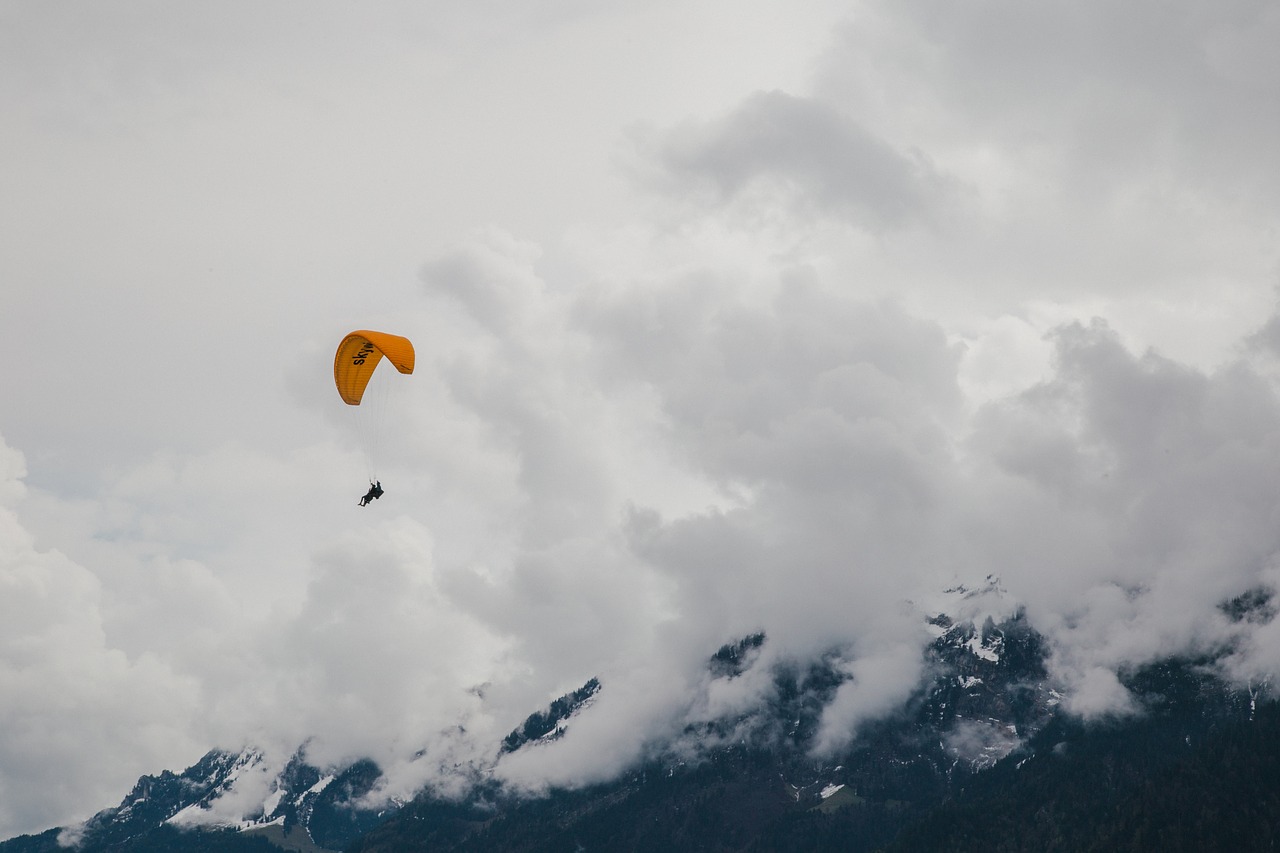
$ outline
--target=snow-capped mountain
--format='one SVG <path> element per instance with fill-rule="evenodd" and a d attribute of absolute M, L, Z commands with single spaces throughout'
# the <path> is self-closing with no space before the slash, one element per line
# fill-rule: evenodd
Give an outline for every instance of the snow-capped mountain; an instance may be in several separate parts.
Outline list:
<path fill-rule="evenodd" d="M 183 830 L 213 829 L 234 830 L 251 836 L 258 834 L 277 840 L 289 839 L 302 850 L 315 846 L 338 850 L 375 825 L 387 814 L 385 810 L 362 807 L 361 800 L 373 787 L 380 775 L 376 765 L 364 760 L 337 770 L 322 771 L 306 763 L 302 750 L 277 771 L 272 769 L 259 749 L 247 749 L 238 753 L 215 750 L 181 773 L 165 771 L 155 776 L 143 776 L 117 807 L 103 810 L 81 826 L 61 831 L 59 841 L 86 849 L 107 849 L 144 837 L 162 827 Z M 265 800 L 248 807 L 238 806 L 239 817 L 225 818 L 226 810 L 216 808 L 220 801 L 237 798 L 247 788 L 268 791 Z"/>
<path fill-rule="evenodd" d="M 837 758 L 816 760 L 811 752 L 823 713 L 849 675 L 836 654 L 811 662 L 766 656 L 767 634 L 757 633 L 726 644 L 708 658 L 708 673 L 715 679 L 735 680 L 761 666 L 771 666 L 769 699 L 745 714 L 690 725 L 677 740 L 616 782 L 525 801 L 492 788 L 467 803 L 452 802 L 424 792 L 394 817 L 356 842 L 351 849 L 361 851 L 555 849 L 692 849 L 709 833 L 726 849 L 786 849 L 789 842 L 770 833 L 793 831 L 795 822 L 842 813 L 859 840 L 840 842 L 842 849 L 875 849 L 964 779 L 987 768 L 1022 745 L 1051 720 L 1058 700 L 1046 679 L 1044 642 L 991 578 L 985 585 L 949 589 L 944 599 L 967 620 L 934 611 L 927 619 L 935 638 L 926 650 L 926 677 L 901 713 L 872 724 Z M 510 750 L 539 749 L 543 737 L 572 727 L 575 713 L 589 713 L 593 696 L 609 687 L 593 682 L 555 704 L 556 712 L 536 715 L 504 747 Z M 428 839 L 420 829 L 436 827 Z"/>
<path fill-rule="evenodd" d="M 103 811 L 79 827 L 0 843 L 0 853 L 36 853 L 72 843 L 87 853 L 109 850 L 257 849 L 394 851 L 472 849 L 687 849 L 709 831 L 733 849 L 817 849 L 836 842 L 822 833 L 839 830 L 842 848 L 876 850 L 988 769 L 1035 754 L 1034 740 L 1057 720 L 1058 695 L 1047 677 L 1045 642 L 992 577 L 982 586 L 949 588 L 925 618 L 934 638 L 925 651 L 925 676 L 902 711 L 860 728 L 857 739 L 837 755 L 818 760 L 813 749 L 823 713 L 850 675 L 837 654 L 803 662 L 766 654 L 770 638 L 761 632 L 725 644 L 706 660 L 711 681 L 768 676 L 767 700 L 732 716 L 691 723 L 673 742 L 655 747 L 641 765 L 613 782 L 536 798 L 518 795 L 481 773 L 463 799 L 426 790 L 407 803 L 373 805 L 381 771 L 371 760 L 326 770 L 307 764 L 305 745 L 284 766 L 271 765 L 259 750 L 213 751 L 185 771 L 143 777 L 117 807 Z M 527 719 L 495 747 L 499 757 L 542 748 L 565 735 L 582 715 L 601 712 L 596 700 L 609 686 L 594 678 Z M 1206 681 L 1195 688 L 1223 715 L 1252 713 L 1251 699 L 1223 698 L 1225 689 Z M 1171 695 L 1170 679 L 1138 673 L 1133 683 L 1156 696 Z"/>

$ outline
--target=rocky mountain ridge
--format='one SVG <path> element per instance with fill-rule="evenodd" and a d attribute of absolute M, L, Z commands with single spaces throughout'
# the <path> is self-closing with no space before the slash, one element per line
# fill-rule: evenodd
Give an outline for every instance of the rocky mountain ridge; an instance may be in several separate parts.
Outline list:
<path fill-rule="evenodd" d="M 935 639 L 925 648 L 925 677 L 903 709 L 861 729 L 858 738 L 836 757 L 817 761 L 811 749 L 823 711 L 850 676 L 835 653 L 813 661 L 771 660 L 769 700 L 743 715 L 689 726 L 675 745 L 655 750 L 637 767 L 609 783 L 529 798 L 482 777 L 461 800 L 425 790 L 408 803 L 377 803 L 367 797 L 377 786 L 382 771 L 370 760 L 323 770 L 307 763 L 305 745 L 275 778 L 256 780 L 267 796 L 235 821 L 210 821 L 215 800 L 235 795 L 249 775 L 268 772 L 259 751 L 211 752 L 184 772 L 143 777 L 121 803 L 77 827 L 0 843 L 0 853 L 44 853 L 71 844 L 83 851 L 220 850 L 374 851 L 616 849 L 821 849 L 827 842 L 858 850 L 878 849 L 964 791 L 970 781 L 1025 754 L 1036 738 L 1057 724 L 1059 696 L 1048 679 L 1045 642 L 1017 608 L 1003 603 L 996 579 L 979 588 L 947 590 L 956 618 L 939 611 L 927 618 Z M 499 755 L 540 748 L 562 736 L 609 686 L 594 678 L 530 717 L 502 741 Z M 1166 678 L 1139 673 L 1131 679 L 1144 696 L 1168 695 L 1177 679 L 1200 678 L 1201 704 L 1223 719 L 1251 713 L 1244 700 L 1195 669 L 1182 668 Z M 726 644 L 707 658 L 709 676 L 732 681 L 761 663 L 768 636 L 760 632 Z"/>

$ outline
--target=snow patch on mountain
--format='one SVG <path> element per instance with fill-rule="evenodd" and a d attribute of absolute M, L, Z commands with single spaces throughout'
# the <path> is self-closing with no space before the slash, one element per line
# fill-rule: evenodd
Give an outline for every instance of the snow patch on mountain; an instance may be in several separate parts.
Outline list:
<path fill-rule="evenodd" d="M 308 789 L 304 794 L 299 796 L 299 801 L 303 800 L 306 794 L 318 794 L 325 790 L 330 783 L 336 778 L 332 773 L 323 777 Z"/>
<path fill-rule="evenodd" d="M 281 797 L 280 776 L 284 769 L 283 762 L 269 762 L 262 751 L 249 749 L 241 753 L 210 796 L 191 804 L 169 818 L 168 822 L 178 826 L 192 826 L 209 825 L 245 829 L 265 823 L 277 806 Z"/>
<path fill-rule="evenodd" d="M 1000 658 L 1001 639 L 997 638 L 989 640 L 985 637 L 975 636 L 968 640 L 966 646 L 975 656 L 994 663 L 998 662 Z"/>

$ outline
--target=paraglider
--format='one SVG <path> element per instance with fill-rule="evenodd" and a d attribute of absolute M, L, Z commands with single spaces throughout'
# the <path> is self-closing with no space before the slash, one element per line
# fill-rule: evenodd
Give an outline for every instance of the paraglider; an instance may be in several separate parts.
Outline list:
<path fill-rule="evenodd" d="M 374 331 L 361 330 L 349 333 L 340 344 L 335 356 L 334 369 L 335 384 L 340 395 L 348 405 L 359 406 L 365 390 L 374 371 L 384 356 L 403 374 L 411 374 L 414 368 L 415 354 L 412 343 L 405 337 Z"/>
<path fill-rule="evenodd" d="M 360 500 L 359 505 L 363 507 L 367 505 L 372 500 L 380 498 L 384 492 L 379 481 L 375 483 L 371 483 L 368 491 Z"/>
<path fill-rule="evenodd" d="M 344 402 L 351 406 L 360 406 L 375 370 L 384 358 L 402 374 L 411 374 L 414 368 L 415 352 L 412 343 L 405 337 L 376 331 L 358 330 L 348 334 L 338 346 L 334 363 L 334 379 L 337 390 Z M 370 489 L 361 499 L 359 505 L 363 507 L 384 494 L 380 481 L 370 476 Z"/>

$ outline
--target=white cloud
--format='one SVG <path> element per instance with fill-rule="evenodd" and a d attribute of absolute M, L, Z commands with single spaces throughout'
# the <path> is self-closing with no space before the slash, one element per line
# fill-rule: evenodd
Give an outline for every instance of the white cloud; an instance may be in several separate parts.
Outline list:
<path fill-rule="evenodd" d="M 829 756 L 848 746 L 864 723 L 887 717 L 902 706 L 919 685 L 923 664 L 920 652 L 922 643 L 919 637 L 909 638 L 890 645 L 881 640 L 879 648 L 855 649 L 857 656 L 845 667 L 850 680 L 841 685 L 829 706 L 825 709 L 813 748 L 814 753 L 820 756 Z"/>
<path fill-rule="evenodd" d="M 9 506 L 0 508 L 0 721 L 0 825 L 34 830 L 44 821 L 86 816 L 93 803 L 109 804 L 133 786 L 140 763 L 195 757 L 199 748 L 190 727 L 198 707 L 199 683 L 170 667 L 161 656 L 147 652 L 131 655 L 110 643 L 103 626 L 106 600 L 96 575 L 59 552 L 37 548 Z M 0 439 L 0 454 L 10 472 L 0 490 L 8 496 L 18 492 L 16 454 Z"/>
<path fill-rule="evenodd" d="M 317 762 L 370 753 L 391 772 L 389 794 L 445 779 L 453 765 L 488 760 L 499 738 L 547 701 L 598 675 L 606 687 L 560 742 L 504 762 L 507 777 L 531 788 L 607 777 L 691 723 L 768 699 L 762 664 L 732 682 L 706 679 L 704 661 L 722 643 L 765 630 L 764 659 L 793 660 L 840 651 L 852 676 L 823 720 L 822 743 L 834 747 L 906 694 L 923 634 L 912 606 L 952 582 L 996 574 L 1053 645 L 1053 670 L 1086 716 L 1127 708 L 1116 672 L 1159 655 L 1236 644 L 1231 671 L 1256 682 L 1275 674 L 1274 622 L 1230 623 L 1220 601 L 1275 582 L 1279 410 L 1273 349 L 1280 86 L 1267 37 L 1280 20 L 1263 0 L 1219 4 L 995 3 L 942 9 L 920 2 L 693 4 L 486 3 L 480 10 L 389 5 L 367 14 L 320 2 L 302 16 L 243 3 L 211 14 L 128 3 L 108 11 L 6 6 L 0 31 L 1 162 L 0 261 L 10 271 L 0 326 L 11 346 L 0 450 L 0 577 L 7 586 L 0 662 L 0 835 L 67 822 L 114 802 L 137 775 L 190 762 L 204 747 L 256 741 L 276 759 L 308 737 Z M 379 440 L 332 395 L 328 366 L 338 337 L 363 326 L 408 334 L 418 345 L 418 370 L 395 384 Z M 368 509 L 354 507 L 369 473 L 383 479 L 387 496 Z"/>
<path fill-rule="evenodd" d="M 1136 709 L 1134 701 L 1126 688 L 1121 684 L 1114 671 L 1103 667 L 1090 667 L 1070 683 L 1071 694 L 1068 704 L 1069 710 L 1087 720 L 1103 717 L 1122 716 L 1134 713 Z"/>
<path fill-rule="evenodd" d="M 710 202 L 725 203 L 756 190 L 766 194 L 757 204 L 777 204 L 777 198 L 807 214 L 812 209 L 849 217 L 860 226 L 877 231 L 933 218 L 936 209 L 947 204 L 952 187 L 919 152 L 899 152 L 826 101 L 796 97 L 780 91 L 753 94 L 731 114 L 705 126 L 687 123 L 668 133 L 652 156 L 662 167 L 661 179 L 673 192 L 708 191 Z"/>

